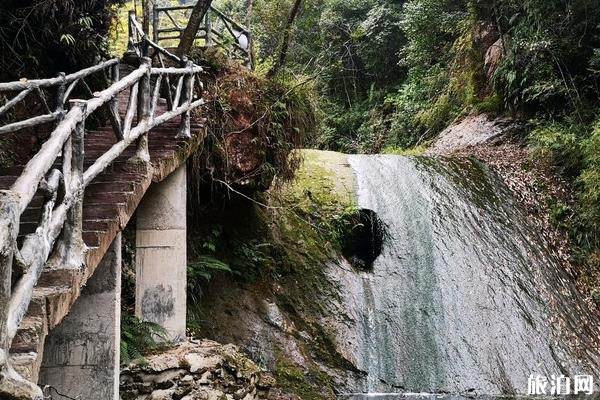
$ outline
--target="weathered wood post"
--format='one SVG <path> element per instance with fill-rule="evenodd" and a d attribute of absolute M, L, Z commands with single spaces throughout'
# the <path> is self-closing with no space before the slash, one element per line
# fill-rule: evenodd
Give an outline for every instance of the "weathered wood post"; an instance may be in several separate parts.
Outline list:
<path fill-rule="evenodd" d="M 64 108 L 66 88 L 65 73 L 61 72 L 58 77 L 62 80 L 57 90 L 55 102 L 56 102 L 55 106 L 55 110 L 61 113 L 59 118 L 62 119 L 64 115 Z"/>
<path fill-rule="evenodd" d="M 17 211 L 18 209 L 17 197 L 10 191 L 4 190 L 0 192 L 0 371 L 7 365 L 10 345 L 7 326 L 8 324 L 8 313 L 11 296 L 12 274 L 14 253 L 18 232 L 19 220 Z"/>
<path fill-rule="evenodd" d="M 66 250 L 65 261 L 70 264 L 77 265 L 81 263 L 81 247 L 83 244 L 82 233 L 83 211 L 83 203 L 84 189 L 83 184 L 84 156 L 85 115 L 87 107 L 87 102 L 83 100 L 72 100 L 69 102 L 70 108 L 80 108 L 84 116 L 82 121 L 78 122 L 75 129 L 67 141 L 63 150 L 63 174 L 65 181 L 65 189 L 68 195 L 74 196 L 73 204 L 67 213 L 66 220 L 63 229 L 62 240 Z"/>
<path fill-rule="evenodd" d="M 119 142 L 124 139 L 123 129 L 119 112 L 118 95 L 116 95 L 108 102 L 109 114 L 110 122 L 116 137 Z M 120 78 L 119 75 L 119 63 L 112 65 L 110 72 L 111 81 L 110 83 L 111 85 L 118 82 Z"/>
<path fill-rule="evenodd" d="M 147 39 L 147 35 L 146 32 L 142 38 L 142 41 L 140 45 L 141 51 L 141 57 L 148 57 L 149 55 L 149 49 L 150 47 Z"/>
<path fill-rule="evenodd" d="M 137 105 L 137 113 L 138 125 L 147 123 L 150 119 L 151 95 L 151 78 L 150 74 L 151 66 L 151 59 L 147 57 L 142 57 L 141 64 L 147 66 L 147 69 L 144 75 L 139 81 L 139 85 Z M 147 132 L 139 137 L 137 144 L 136 158 L 144 162 L 149 162 L 150 160 L 148 145 L 148 134 Z"/>
<path fill-rule="evenodd" d="M 157 44 L 159 44 L 159 38 L 158 34 L 160 24 L 159 23 L 159 13 L 158 8 L 156 4 L 153 5 L 153 9 L 152 16 L 153 14 L 152 21 L 152 27 L 153 25 L 152 33 L 153 41 Z"/>
<path fill-rule="evenodd" d="M 212 32 L 212 23 L 210 17 L 210 8 L 208 9 L 205 15 L 205 25 L 206 31 L 205 44 L 208 48 L 209 47 L 213 45 Z"/>
<path fill-rule="evenodd" d="M 247 54 L 248 60 L 246 65 L 248 69 L 253 70 L 254 70 L 254 62 L 255 58 L 254 49 L 254 41 L 252 33 L 248 30 L 246 33 L 248 40 L 248 45 Z"/>
<path fill-rule="evenodd" d="M 181 97 L 181 106 L 188 105 L 193 99 L 193 94 L 195 74 L 193 72 L 193 62 L 184 57 L 185 66 L 189 71 L 184 75 L 183 82 L 182 92 Z M 180 126 L 177 138 L 190 138 L 191 136 L 190 130 L 191 124 L 191 111 L 189 110 L 182 114 Z"/>
<path fill-rule="evenodd" d="M 128 13 L 128 48 L 127 52 L 130 53 L 136 53 L 135 42 L 136 40 L 134 32 L 134 26 L 132 20 L 134 17 L 135 19 L 136 14 L 135 10 L 130 10 Z"/>
<path fill-rule="evenodd" d="M 11 336 L 9 332 L 9 309 L 12 293 L 11 289 L 14 255 L 19 225 L 18 198 L 12 191 L 0 190 L 0 197 L 0 322 L 0 399 L 8 398 L 41 400 L 43 396 L 39 387 L 19 376 L 9 364 L 9 352 L 11 344 Z"/>
<path fill-rule="evenodd" d="M 148 34 L 149 32 L 150 22 L 150 18 L 153 1 L 151 0 L 142 0 L 142 27 L 145 33 Z"/>

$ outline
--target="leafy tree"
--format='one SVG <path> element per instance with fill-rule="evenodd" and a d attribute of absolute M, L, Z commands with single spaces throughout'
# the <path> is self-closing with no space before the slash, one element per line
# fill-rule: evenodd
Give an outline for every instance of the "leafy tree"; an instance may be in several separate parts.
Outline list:
<path fill-rule="evenodd" d="M 495 77 L 495 87 L 503 96 L 507 104 L 513 107 L 521 108 L 530 113 L 563 114 L 584 108 L 598 100 L 598 74 L 593 72 L 592 64 L 600 42 L 600 9 L 596 1 L 588 0 L 561 1 L 555 0 L 528 0 L 524 1 L 505 0 L 496 2 L 495 7 L 498 27 L 507 35 L 507 56 Z"/>
<path fill-rule="evenodd" d="M 295 0 L 291 10 L 282 34 L 281 43 L 278 57 L 275 63 L 269 71 L 267 76 L 274 76 L 284 65 L 286 61 L 289 45 L 290 36 L 293 24 L 300 9 L 301 3 L 302 5 L 302 0 Z"/>
<path fill-rule="evenodd" d="M 396 2 L 377 1 L 357 2 L 330 1 L 328 8 L 323 12 L 320 22 L 321 42 L 325 44 L 319 64 L 324 65 L 321 80 L 322 92 L 327 100 L 324 105 L 325 117 L 322 124 L 324 135 L 318 145 L 330 149 L 354 152 L 376 152 L 382 149 L 389 126 L 389 113 L 392 111 L 385 102 L 388 93 L 393 93 L 400 87 L 406 76 L 406 69 L 401 64 L 400 53 L 407 40 L 401 29 L 400 18 L 403 4 Z"/>
<path fill-rule="evenodd" d="M 80 1 L 58 0 L 5 0 L 0 3 L 0 80 L 5 81 L 19 78 L 23 76 L 32 77 L 45 77 L 53 75 L 61 71 L 70 72 L 93 64 L 108 54 L 108 33 L 116 16 L 116 6 L 124 5 L 124 0 L 94 0 Z"/>
<path fill-rule="evenodd" d="M 177 53 L 180 55 L 189 54 L 195 40 L 197 33 L 205 15 L 211 6 L 212 0 L 198 0 L 194 6 L 185 29 L 181 36 L 179 44 L 177 48 Z"/>

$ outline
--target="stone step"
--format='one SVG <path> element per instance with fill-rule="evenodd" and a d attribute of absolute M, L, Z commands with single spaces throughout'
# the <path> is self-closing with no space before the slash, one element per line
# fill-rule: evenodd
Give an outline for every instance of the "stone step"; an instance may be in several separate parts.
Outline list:
<path fill-rule="evenodd" d="M 15 166 L 7 167 L 0 168 L 0 176 L 12 176 L 16 177 L 20 176 L 20 175 L 23 170 L 24 166 L 20 165 Z"/>
<path fill-rule="evenodd" d="M 28 380 L 33 382 L 37 382 L 40 368 L 41 364 L 41 358 L 38 353 L 34 352 L 29 352 L 27 353 L 15 353 L 10 355 L 10 363 L 17 373 L 18 373 L 24 378 Z"/>
<path fill-rule="evenodd" d="M 144 174 L 137 172 L 122 172 L 118 173 L 114 172 L 112 173 L 106 173 L 98 175 L 92 182 L 91 184 L 102 183 L 126 182 L 134 182 L 132 183 L 141 182 L 144 178 Z"/>
<path fill-rule="evenodd" d="M 100 219 L 109 217 L 118 217 L 120 210 L 124 203 L 100 204 L 90 204 L 84 202 L 83 211 L 83 216 L 84 220 L 93 219 Z"/>
<path fill-rule="evenodd" d="M 83 239 L 86 246 L 91 247 L 97 247 L 100 243 L 102 236 L 106 234 L 106 232 L 104 231 L 83 231 L 82 234 Z"/>
<path fill-rule="evenodd" d="M 48 328 L 45 303 L 45 298 L 34 296 L 30 304 L 27 314 L 19 326 L 17 333 L 12 343 L 10 351 L 10 359 L 13 366 L 22 376 L 34 382 L 37 382 L 40 367 L 42 361 L 40 356 L 43 352 L 45 340 L 48 333 Z"/>
<path fill-rule="evenodd" d="M 0 190 L 5 190 L 9 189 L 11 185 L 15 182 L 18 177 L 18 175 L 16 176 L 12 175 L 14 176 L 0 176 Z"/>
<path fill-rule="evenodd" d="M 110 222 L 113 220 L 109 219 L 89 219 L 83 221 L 83 230 L 86 231 L 107 231 L 110 227 Z M 89 245 L 88 245 L 88 247 L 94 247 Z"/>
<path fill-rule="evenodd" d="M 133 192 L 135 189 L 135 182 L 129 181 L 100 182 L 93 181 L 87 188 L 85 194 L 88 195 L 92 195 L 93 193 L 116 192 Z"/>
<path fill-rule="evenodd" d="M 34 289 L 34 297 L 45 300 L 46 306 L 46 316 L 48 328 L 50 330 L 60 323 L 72 305 L 79 293 L 79 288 L 74 292 L 71 287 L 58 287 L 60 286 L 51 287 L 39 286 Z"/>
<path fill-rule="evenodd" d="M 13 341 L 10 351 L 13 353 L 20 353 L 39 352 L 40 343 L 43 343 L 43 338 L 47 333 L 47 325 L 45 315 L 35 317 L 33 316 L 29 316 L 24 319 L 19 326 L 17 333 Z"/>
<path fill-rule="evenodd" d="M 90 194 L 86 194 L 84 197 L 84 204 L 92 205 L 101 204 L 126 203 L 129 197 L 133 195 L 133 192 L 125 192 L 119 191 L 115 192 L 111 191 L 109 192 L 101 192 Z"/>

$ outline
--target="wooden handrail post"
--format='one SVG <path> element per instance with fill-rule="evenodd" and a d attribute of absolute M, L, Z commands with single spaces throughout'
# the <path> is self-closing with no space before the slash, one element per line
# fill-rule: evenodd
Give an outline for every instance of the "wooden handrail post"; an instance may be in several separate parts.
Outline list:
<path fill-rule="evenodd" d="M 67 251 L 67 257 L 76 256 L 69 251 L 71 250 L 78 251 L 73 248 L 83 243 L 82 238 L 83 208 L 84 186 L 83 188 L 84 154 L 85 116 L 81 121 L 77 123 L 75 130 L 72 132 L 70 140 L 70 168 L 69 178 L 64 177 L 66 190 L 75 197 L 72 207 L 68 210 L 63 232 L 63 239 L 65 247 Z M 83 100 L 71 100 L 69 103 L 71 108 L 77 107 L 81 109 L 82 113 L 85 115 L 87 107 L 87 102 Z M 68 169 L 63 165 L 64 170 Z M 68 153 L 69 149 L 65 149 Z"/>
<path fill-rule="evenodd" d="M 61 81 L 61 82 L 58 87 L 57 91 L 56 98 L 55 110 L 61 113 L 64 114 L 64 108 L 66 89 L 66 82 L 65 78 L 66 74 L 64 72 L 60 72 L 58 77 Z"/>
<path fill-rule="evenodd" d="M 119 103 L 118 95 L 116 95 L 111 98 L 108 105 L 110 122 L 116 137 L 118 141 L 123 140 L 124 136 L 123 129 L 119 112 Z M 117 83 L 120 79 L 119 74 L 119 64 L 116 64 L 111 67 L 111 84 Z"/>
<path fill-rule="evenodd" d="M 153 0 L 142 0 L 142 27 L 145 33 L 149 35 L 150 22 L 150 18 Z"/>
<path fill-rule="evenodd" d="M 137 106 L 137 115 L 138 125 L 148 123 L 150 118 L 151 96 L 151 78 L 150 74 L 151 66 L 151 59 L 147 57 L 142 57 L 141 64 L 147 66 L 147 70 L 140 80 L 139 84 Z M 137 145 L 136 158 L 142 161 L 146 162 L 150 161 L 148 145 L 148 134 L 147 132 L 139 137 Z"/>
<path fill-rule="evenodd" d="M 70 135 L 65 142 L 62 149 L 62 171 L 64 183 L 65 196 L 71 195 L 72 189 L 72 172 L 73 140 L 73 135 Z M 70 107 L 74 106 L 70 103 Z"/>
<path fill-rule="evenodd" d="M 186 65 L 184 66 L 190 71 L 185 74 L 183 80 L 183 84 L 181 98 L 181 105 L 187 106 L 191 102 L 193 98 L 193 94 L 194 80 L 195 76 L 193 72 L 193 62 L 185 58 Z M 182 114 L 179 131 L 176 137 L 179 138 L 186 139 L 191 137 L 191 112 L 188 110 Z"/>
<path fill-rule="evenodd" d="M 152 21 L 153 30 L 152 34 L 153 40 L 156 44 L 160 44 L 159 43 L 158 33 L 160 24 L 159 23 L 159 13 L 158 8 L 156 4 L 153 4 Z"/>
<path fill-rule="evenodd" d="M 0 297 L 0 372 L 8 362 L 9 350 L 11 344 L 9 339 L 8 330 L 9 305 L 12 293 L 12 276 L 14 253 L 18 232 L 19 225 L 17 196 L 12 191 L 2 190 L 0 193 Z"/>
<path fill-rule="evenodd" d="M 210 17 L 210 9 L 206 11 L 205 17 L 205 21 L 206 33 L 205 44 L 208 48 L 209 47 L 213 45 L 212 34 L 212 25 Z"/>
<path fill-rule="evenodd" d="M 148 39 L 146 35 L 145 34 L 142 38 L 142 41 L 140 46 L 141 48 L 141 57 L 143 57 L 144 58 L 149 56 L 149 51 L 150 45 L 148 41 Z"/>
<path fill-rule="evenodd" d="M 251 70 L 254 70 L 255 65 L 254 60 L 255 60 L 254 47 L 254 39 L 252 34 L 249 30 L 246 34 L 248 39 L 248 50 L 247 48 L 248 54 L 248 63 L 247 68 Z"/>
<path fill-rule="evenodd" d="M 135 45 L 136 40 L 135 36 L 134 27 L 132 20 L 132 18 L 135 18 L 136 14 L 136 10 L 129 10 L 128 15 L 128 50 L 126 50 L 130 53 L 134 53 L 136 52 Z"/>

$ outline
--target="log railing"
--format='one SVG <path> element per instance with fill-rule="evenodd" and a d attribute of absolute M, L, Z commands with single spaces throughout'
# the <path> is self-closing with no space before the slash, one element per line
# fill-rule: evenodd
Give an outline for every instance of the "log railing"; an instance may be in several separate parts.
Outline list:
<path fill-rule="evenodd" d="M 11 343 L 29 306 L 35 286 L 45 265 L 49 263 L 78 267 L 82 265 L 85 248 L 82 238 L 82 206 L 85 188 L 132 144 L 136 143 L 135 161 L 149 164 L 148 132 L 156 126 L 177 117 L 181 117 L 180 128 L 175 135 L 180 138 L 190 138 L 190 111 L 202 105 L 201 83 L 197 75 L 203 70 L 188 59 L 176 57 L 148 40 L 133 15 L 130 18 L 130 49 L 139 55 L 139 66 L 123 78 L 119 77 L 119 61 L 114 59 L 72 74 L 49 79 L 0 83 L 0 94 L 7 92 L 19 92 L 0 109 L 0 114 L 13 107 L 30 93 L 42 89 L 54 89 L 56 93 L 56 105 L 48 114 L 0 126 L 0 133 L 13 132 L 20 129 L 54 121 L 58 123 L 40 149 L 31 159 L 10 189 L 0 192 L 0 379 L 11 379 L 31 388 L 33 397 L 41 395 L 35 386 L 21 379 L 10 366 L 8 358 Z M 100 108 L 108 109 L 116 139 L 114 145 L 84 169 L 84 149 L 86 120 Z M 18 242 L 20 218 L 35 197 L 43 195 L 43 205 L 38 225 L 34 233 L 27 235 L 19 248 Z M 91 93 L 89 99 L 69 99 L 74 87 L 83 82 L 86 77 L 106 69 L 110 70 L 110 79 L 105 89 Z M 179 65 L 173 67 L 153 66 L 151 58 L 146 56 L 151 46 L 156 57 L 166 56 Z M 130 97 L 123 117 L 119 112 L 118 101 L 122 94 Z M 165 98 L 167 104 L 166 111 L 160 113 L 158 105 L 161 98 Z M 135 43 L 136 34 L 142 39 Z"/>
<path fill-rule="evenodd" d="M 62 74 L 55 78 L 31 80 L 23 79 L 19 81 L 7 83 L 0 83 L 0 93 L 15 94 L 12 98 L 0 107 L 0 117 L 4 116 L 14 109 L 16 105 L 20 103 L 30 96 L 37 96 L 44 107 L 43 114 L 0 126 L 0 135 L 26 128 L 31 128 L 43 124 L 55 122 L 61 119 L 65 113 L 65 107 L 73 94 L 77 92 L 78 96 L 86 95 L 93 98 L 93 91 L 86 80 L 95 75 L 102 74 L 105 81 L 113 81 L 118 80 L 118 59 L 113 59 L 68 75 Z M 80 86 L 81 90 L 76 91 Z"/>
<path fill-rule="evenodd" d="M 239 59 L 251 69 L 253 65 L 252 38 L 251 31 L 211 5 L 205 16 L 203 23 L 196 34 L 196 39 L 202 40 L 205 46 L 218 46 L 225 50 L 231 57 Z M 158 44 L 174 40 L 178 42 L 185 29 L 189 14 L 195 5 L 190 5 L 166 7 L 161 7 L 154 5 L 153 10 L 152 24 L 153 28 L 153 41 Z"/>

